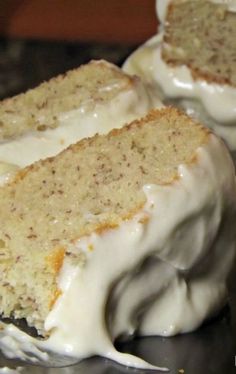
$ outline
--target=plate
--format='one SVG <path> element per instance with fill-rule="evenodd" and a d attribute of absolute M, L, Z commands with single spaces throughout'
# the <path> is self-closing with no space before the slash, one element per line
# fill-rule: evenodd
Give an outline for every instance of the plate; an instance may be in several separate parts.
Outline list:
<path fill-rule="evenodd" d="M 167 338 L 159 337 L 136 338 L 116 345 L 118 350 L 139 356 L 150 362 L 159 366 L 165 366 L 169 368 L 171 373 L 198 374 L 202 373 L 207 374 L 231 374 L 236 373 L 236 270 L 230 281 L 229 305 L 226 306 L 219 316 L 206 323 L 194 332 Z M 111 361 L 97 357 L 85 360 L 75 365 L 62 368 L 48 368 L 29 365 L 25 365 L 18 361 L 5 360 L 2 356 L 0 362 L 1 367 L 5 366 L 12 368 L 18 366 L 25 367 L 18 373 L 27 374 L 109 374 L 130 373 L 145 374 L 153 372 L 146 370 L 137 370 L 130 368 L 121 366 Z"/>

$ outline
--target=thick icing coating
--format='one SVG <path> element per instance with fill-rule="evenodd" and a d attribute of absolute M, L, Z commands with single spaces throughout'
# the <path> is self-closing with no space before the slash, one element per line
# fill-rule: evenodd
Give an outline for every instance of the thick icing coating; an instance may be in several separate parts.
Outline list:
<path fill-rule="evenodd" d="M 157 0 L 156 3 L 156 10 L 157 16 L 159 20 L 163 25 L 164 23 L 166 18 L 167 12 L 168 7 L 171 2 L 171 0 L 163 0 L 159 1 Z"/>
<path fill-rule="evenodd" d="M 166 336 L 193 330 L 226 303 L 226 278 L 232 265 L 235 252 L 236 187 L 233 164 L 223 143 L 212 134 L 209 142 L 197 150 L 195 163 L 189 166 L 179 165 L 179 179 L 167 186 L 147 185 L 142 187 L 146 197 L 145 206 L 131 219 L 122 223 L 118 228 L 110 229 L 100 234 L 94 233 L 75 242 L 73 250 L 80 253 L 84 260 L 80 265 L 71 263 L 69 259 L 65 260 L 58 279 L 58 286 L 63 291 L 45 321 L 45 329 L 50 332 L 49 338 L 43 341 L 32 338 L 11 325 L 3 326 L 0 339 L 1 348 L 9 357 L 19 356 L 24 359 L 28 359 L 27 350 L 41 360 L 48 360 L 47 349 L 79 360 L 94 355 L 100 355 L 126 365 L 138 368 L 154 369 L 155 367 L 134 356 L 118 352 L 113 345 L 115 339 L 121 335 L 131 335 L 136 331 L 141 335 L 151 335 L 156 334 Z"/>

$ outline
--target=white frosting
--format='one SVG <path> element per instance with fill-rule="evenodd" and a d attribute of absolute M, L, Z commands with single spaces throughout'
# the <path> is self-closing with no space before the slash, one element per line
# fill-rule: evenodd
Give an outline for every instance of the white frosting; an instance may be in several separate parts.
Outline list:
<path fill-rule="evenodd" d="M 165 95 L 171 98 L 184 97 L 198 99 L 202 104 L 212 118 L 218 122 L 234 126 L 236 123 L 236 89 L 228 86 L 207 83 L 206 81 L 193 79 L 189 69 L 185 66 L 171 67 L 166 64 L 161 57 L 161 49 L 157 48 L 154 54 L 153 63 L 156 67 L 154 79 L 156 80 L 163 90 Z"/>
<path fill-rule="evenodd" d="M 109 132 L 111 129 L 121 127 L 125 124 L 137 118 L 145 115 L 151 108 L 161 106 L 161 104 L 155 95 L 148 90 L 139 79 L 134 79 L 132 85 L 129 89 L 125 88 L 114 98 L 105 104 L 99 103 L 95 103 L 93 110 L 89 109 L 86 103 L 76 110 L 62 114 L 59 120 L 59 126 L 55 129 L 50 129 L 42 132 L 38 131 L 33 132 L 9 141 L 0 142 L 0 161 L 9 164 L 16 164 L 20 167 L 24 167 L 31 164 L 36 161 L 49 157 L 54 156 L 71 144 L 76 142 L 83 138 L 93 136 L 96 132 L 101 134 Z M 107 90 L 114 88 L 107 86 L 103 88 Z"/>
<path fill-rule="evenodd" d="M 236 149 L 236 89 L 226 85 L 210 84 L 203 80 L 194 80 L 188 67 L 186 66 L 171 66 L 165 63 L 161 56 L 161 43 L 164 35 L 161 33 L 152 38 L 143 46 L 136 51 L 126 62 L 123 68 L 127 72 L 141 76 L 144 80 L 156 87 L 162 100 L 169 99 L 186 99 L 195 101 L 199 101 L 207 113 L 212 118 L 211 125 L 226 141 L 231 149 Z"/>
<path fill-rule="evenodd" d="M 159 20 L 163 25 L 164 23 L 166 18 L 167 12 L 168 7 L 171 2 L 171 0 L 156 0 L 156 12 Z"/>
<path fill-rule="evenodd" d="M 74 245 L 74 250 L 84 255 L 84 263 L 80 266 L 71 264 L 69 258 L 65 259 L 58 281 L 62 294 L 58 299 L 45 321 L 45 329 L 51 332 L 50 337 L 44 341 L 34 339 L 11 325 L 3 327 L 0 340 L 3 351 L 11 357 L 18 356 L 27 359 L 27 351 L 31 352 L 41 360 L 47 360 L 46 350 L 51 350 L 63 355 L 74 357 L 79 360 L 97 354 L 116 361 L 122 364 L 139 368 L 153 369 L 154 367 L 134 356 L 116 351 L 113 344 L 115 338 L 121 335 L 131 335 L 136 331 L 143 336 L 156 334 L 165 336 L 193 330 L 206 318 L 215 313 L 226 302 L 226 290 L 225 281 L 233 262 L 235 251 L 236 188 L 233 165 L 228 153 L 221 141 L 212 134 L 209 143 L 197 150 L 197 162 L 191 166 L 179 165 L 179 179 L 169 186 L 145 185 L 143 189 L 147 200 L 142 210 L 131 219 L 122 223 L 119 227 L 99 234 L 95 233 L 80 239 Z"/>
<path fill-rule="evenodd" d="M 236 126 L 223 126 L 217 122 L 213 120 L 207 112 L 199 101 L 191 99 L 183 98 L 185 99 L 172 100 L 168 100 L 169 103 L 180 107 L 181 108 L 185 109 L 186 113 L 191 116 L 199 120 L 203 123 L 210 128 L 214 129 L 214 131 L 226 141 L 228 145 L 231 150 L 231 154 L 234 155 L 236 148 Z M 235 155 L 234 157 L 235 161 L 236 161 Z"/>

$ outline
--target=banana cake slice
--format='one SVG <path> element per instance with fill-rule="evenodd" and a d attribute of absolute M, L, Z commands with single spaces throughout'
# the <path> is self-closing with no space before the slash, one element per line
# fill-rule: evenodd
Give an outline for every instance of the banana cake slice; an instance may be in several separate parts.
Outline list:
<path fill-rule="evenodd" d="M 201 120 L 206 125 L 211 128 L 226 141 L 232 151 L 236 151 L 236 44 L 235 40 L 236 30 L 236 6 L 234 1 L 214 0 L 157 0 L 157 13 L 161 24 L 158 34 L 149 41 L 129 58 L 124 67 L 126 72 L 138 74 L 155 86 L 162 100 L 167 104 L 171 104 L 184 109 L 191 115 Z"/>
<path fill-rule="evenodd" d="M 236 31 L 236 16 L 230 7 L 230 2 L 218 2 L 202 0 L 174 0 L 169 3 L 165 23 L 165 30 L 163 42 L 162 55 L 163 59 L 169 64 L 177 66 L 185 65 L 189 67 L 192 75 L 196 80 L 201 78 L 210 83 L 226 84 L 236 88 L 236 65 L 235 61 L 236 47 L 235 39 Z"/>
<path fill-rule="evenodd" d="M 0 172 L 4 175 L 18 167 L 24 167 L 38 160 L 53 156 L 82 138 L 94 135 L 96 133 L 105 133 L 116 127 L 120 127 L 134 119 L 143 116 L 152 108 L 161 104 L 138 78 L 124 73 L 113 64 L 103 61 L 93 61 L 89 63 L 50 80 L 24 93 L 0 102 Z"/>
<path fill-rule="evenodd" d="M 2 326 L 5 335 L 15 341 L 6 348 L 8 353 L 16 343 L 48 349 L 80 359 L 97 354 L 127 365 L 143 367 L 144 363 L 137 358 L 116 351 L 113 344 L 115 339 L 121 335 L 132 335 L 136 331 L 143 335 L 161 335 L 166 336 L 193 330 L 222 307 L 227 300 L 226 279 L 231 268 L 235 252 L 236 189 L 233 163 L 223 142 L 198 123 L 173 107 L 150 112 L 147 116 L 120 129 L 116 129 L 105 135 L 97 135 L 74 144 L 54 157 L 39 161 L 19 171 L 12 180 L 0 188 L 0 311 L 2 316 L 17 319 L 24 318 L 30 326 L 35 327 L 44 339 L 32 338 L 11 325 Z M 5 345 L 12 340 L 3 340 Z"/>

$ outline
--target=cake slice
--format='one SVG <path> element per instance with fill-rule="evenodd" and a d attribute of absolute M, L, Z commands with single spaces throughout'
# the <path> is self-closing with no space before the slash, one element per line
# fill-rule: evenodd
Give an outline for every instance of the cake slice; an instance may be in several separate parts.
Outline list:
<path fill-rule="evenodd" d="M 164 40 L 162 51 L 162 57 L 166 63 L 177 66 L 185 65 L 190 68 L 192 76 L 196 79 L 202 79 L 210 83 L 226 84 L 236 88 L 236 65 L 235 61 L 236 47 L 235 41 L 236 29 L 236 16 L 234 12 L 230 11 L 225 1 L 221 4 L 217 4 L 211 1 L 201 0 L 184 0 L 186 1 L 173 0 L 170 4 L 168 9 L 165 26 Z"/>
<path fill-rule="evenodd" d="M 114 65 L 105 61 L 93 61 L 89 63 L 50 80 L 27 92 L 0 102 L 0 160 L 3 164 L 4 171 L 7 165 L 14 165 L 24 167 L 38 160 L 55 155 L 68 146 L 84 137 L 91 136 L 98 132 L 105 133 L 113 128 L 122 126 L 127 122 L 146 114 L 151 107 L 158 106 L 158 102 L 139 78 L 127 75 Z"/>
<path fill-rule="evenodd" d="M 148 81 L 152 81 L 163 101 L 167 104 L 178 106 L 186 110 L 188 114 L 198 118 L 224 138 L 232 151 L 236 151 L 236 65 L 235 61 L 236 51 L 235 37 L 236 33 L 236 6 L 231 2 L 208 0 L 157 0 L 157 10 L 161 25 L 158 35 L 152 39 L 131 56 L 125 65 L 125 70 L 130 73 L 138 74 Z"/>
<path fill-rule="evenodd" d="M 25 335 L 20 341 L 26 343 L 27 339 L 41 348 L 54 349 L 59 352 L 82 358 L 97 354 L 139 367 L 140 363 L 114 350 L 113 341 L 118 336 L 140 331 L 144 334 L 172 335 L 181 332 L 190 331 L 200 325 L 205 318 L 217 312 L 226 302 L 226 279 L 232 265 L 235 249 L 236 190 L 233 164 L 223 143 L 202 126 L 175 109 L 167 108 L 149 113 L 147 117 L 104 135 L 97 135 L 74 144 L 53 158 L 42 160 L 19 171 L 14 179 L 0 188 L 1 209 L 0 214 L 0 310 L 2 316 L 18 319 L 24 318 L 30 326 L 34 326 L 46 340 L 36 340 Z M 16 339 L 17 334 L 13 328 L 8 326 L 4 332 Z M 183 310 L 176 313 L 175 304 L 188 310 L 188 319 Z M 172 300 L 171 315 L 167 314 L 170 307 L 168 300 Z M 150 312 L 152 316 L 150 325 L 146 317 Z M 153 310 L 160 311 L 153 320 Z M 181 293 L 182 302 L 178 302 Z"/>

